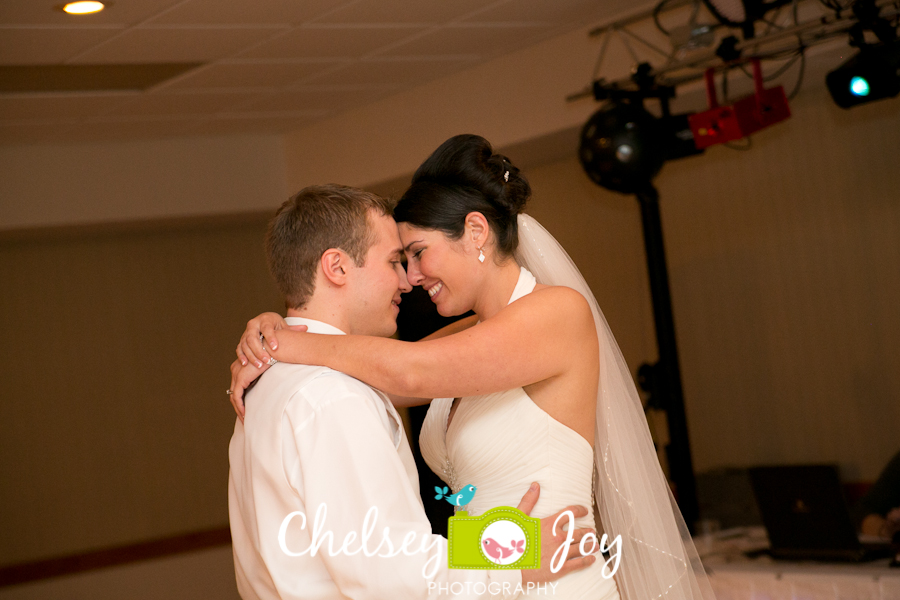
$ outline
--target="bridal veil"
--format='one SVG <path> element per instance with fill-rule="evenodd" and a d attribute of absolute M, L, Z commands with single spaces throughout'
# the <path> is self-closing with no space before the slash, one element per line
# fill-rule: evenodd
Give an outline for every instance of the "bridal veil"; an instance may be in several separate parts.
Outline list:
<path fill-rule="evenodd" d="M 593 313 L 600 348 L 600 367 L 596 414 L 594 457 L 596 476 L 594 491 L 604 532 L 611 538 L 621 534 L 621 562 L 615 577 L 622 600 L 715 600 L 714 595 L 685 523 L 660 467 L 639 396 L 626 363 L 594 296 L 575 264 L 554 237 L 533 218 L 524 214 L 518 214 L 519 244 L 516 254 L 517 261 L 534 275 L 539 283 L 574 288 L 587 299 Z"/>

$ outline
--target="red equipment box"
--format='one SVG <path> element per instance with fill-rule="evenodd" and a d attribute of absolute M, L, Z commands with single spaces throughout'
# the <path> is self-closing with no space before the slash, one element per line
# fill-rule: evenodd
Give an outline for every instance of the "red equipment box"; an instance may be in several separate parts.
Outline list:
<path fill-rule="evenodd" d="M 741 139 L 771 125 L 789 118 L 791 114 L 787 99 L 782 86 L 769 89 L 764 89 L 761 68 L 757 58 L 753 62 L 755 93 L 740 100 L 729 106 L 719 106 L 717 102 L 713 68 L 705 72 L 709 110 L 691 115 L 689 121 L 696 147 L 702 149 L 713 145 Z"/>

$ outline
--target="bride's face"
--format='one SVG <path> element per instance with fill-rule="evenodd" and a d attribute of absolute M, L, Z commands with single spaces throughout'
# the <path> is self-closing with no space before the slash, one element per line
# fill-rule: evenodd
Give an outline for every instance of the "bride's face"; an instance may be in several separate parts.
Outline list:
<path fill-rule="evenodd" d="M 451 240 L 441 231 L 417 228 L 406 223 L 399 223 L 399 231 L 402 245 L 408 260 L 407 275 L 410 285 L 421 286 L 426 290 L 442 316 L 453 316 L 462 314 L 472 309 L 475 303 L 475 289 L 477 285 L 478 269 L 479 262 L 471 250 L 462 240 Z"/>

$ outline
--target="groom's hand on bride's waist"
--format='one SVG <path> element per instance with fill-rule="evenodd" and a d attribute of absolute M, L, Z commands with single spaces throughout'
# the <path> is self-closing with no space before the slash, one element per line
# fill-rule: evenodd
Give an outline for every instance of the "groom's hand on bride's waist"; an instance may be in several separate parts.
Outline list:
<path fill-rule="evenodd" d="M 596 559 L 594 553 L 583 557 L 580 550 L 582 537 L 590 533 L 597 535 L 592 528 L 575 529 L 573 536 L 569 538 L 568 531 L 562 530 L 562 525 L 571 521 L 559 517 L 569 510 L 575 519 L 588 515 L 588 510 L 582 506 L 569 506 L 552 515 L 541 519 L 541 529 L 540 568 L 522 570 L 522 583 L 530 582 L 541 583 L 556 580 L 570 573 L 590 566 Z M 533 483 L 530 489 L 526 492 L 517 508 L 529 516 L 537 502 L 540 494 L 539 484 Z M 569 542 L 565 561 L 556 573 L 552 572 L 553 558 L 558 549 Z"/>

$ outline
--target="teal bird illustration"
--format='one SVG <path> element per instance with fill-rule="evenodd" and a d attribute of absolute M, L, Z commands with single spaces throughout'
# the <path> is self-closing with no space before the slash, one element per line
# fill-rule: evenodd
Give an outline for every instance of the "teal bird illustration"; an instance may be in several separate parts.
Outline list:
<path fill-rule="evenodd" d="M 434 487 L 436 494 L 435 499 L 438 500 L 443 499 L 454 506 L 459 507 L 467 505 L 473 498 L 477 489 L 474 485 L 466 485 L 457 494 L 449 494 L 449 488 L 445 486 L 443 488 L 436 486 Z"/>

